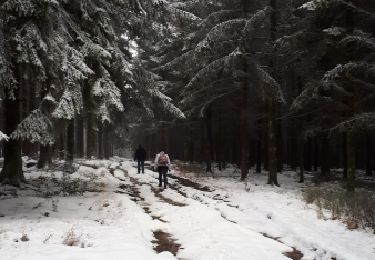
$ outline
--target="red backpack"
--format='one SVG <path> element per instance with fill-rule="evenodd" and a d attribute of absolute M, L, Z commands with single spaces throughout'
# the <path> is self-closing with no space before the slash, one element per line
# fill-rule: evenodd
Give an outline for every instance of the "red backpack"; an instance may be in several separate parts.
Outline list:
<path fill-rule="evenodd" d="M 166 166 L 168 163 L 168 158 L 166 154 L 160 154 L 158 160 L 158 165 L 161 166 Z"/>

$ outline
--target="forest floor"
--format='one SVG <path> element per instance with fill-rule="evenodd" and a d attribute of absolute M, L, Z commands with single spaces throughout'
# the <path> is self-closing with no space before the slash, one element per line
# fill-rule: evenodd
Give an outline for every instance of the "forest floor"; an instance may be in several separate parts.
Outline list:
<path fill-rule="evenodd" d="M 28 182 L 20 190 L 9 186 L 0 186 L 0 254 L 2 260 L 30 259 L 91 259 L 153 259 L 227 260 L 328 259 L 345 259 L 350 260 L 375 259 L 375 236 L 371 230 L 357 229 L 349 231 L 343 221 L 330 219 L 329 212 L 324 211 L 317 214 L 316 206 L 306 203 L 302 197 L 302 191 L 309 184 L 299 184 L 297 174 L 291 171 L 280 174 L 281 187 L 273 187 L 263 184 L 267 181 L 265 175 L 252 174 L 246 182 L 241 182 L 234 176 L 218 177 L 202 177 L 182 165 L 176 168 L 169 180 L 170 187 L 161 190 L 158 186 L 157 173 L 147 169 L 145 174 L 137 174 L 132 161 L 118 158 L 111 160 L 77 160 L 75 173 L 69 174 L 58 168 L 53 171 L 39 171 L 32 167 L 24 170 Z"/>

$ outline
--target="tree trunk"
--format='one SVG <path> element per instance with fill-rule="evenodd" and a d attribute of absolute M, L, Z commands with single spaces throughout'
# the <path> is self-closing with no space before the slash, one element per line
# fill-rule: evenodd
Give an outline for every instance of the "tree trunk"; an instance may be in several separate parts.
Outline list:
<path fill-rule="evenodd" d="M 262 137 L 263 139 L 262 132 L 262 127 L 263 129 L 262 121 L 260 120 L 258 121 L 257 130 L 256 148 L 256 173 L 261 173 L 262 167 Z"/>
<path fill-rule="evenodd" d="M 346 180 L 348 175 L 348 169 L 347 152 L 348 154 L 347 147 L 347 133 L 343 133 L 343 179 Z"/>
<path fill-rule="evenodd" d="M 314 171 L 317 172 L 318 168 L 318 163 L 319 153 L 318 144 L 318 140 L 317 136 L 314 136 L 314 161 L 313 159 L 314 165 Z"/>
<path fill-rule="evenodd" d="M 268 165 L 269 169 L 268 170 L 268 184 L 279 186 L 277 178 L 277 147 L 275 118 L 275 110 L 274 101 L 270 99 L 268 106 L 269 110 L 268 127 Z"/>
<path fill-rule="evenodd" d="M 372 140 L 370 135 L 368 133 L 366 136 L 366 176 L 372 176 Z"/>
<path fill-rule="evenodd" d="M 88 113 L 87 116 L 87 158 L 91 158 L 94 154 L 95 140 L 93 128 L 93 117 L 91 113 Z"/>
<path fill-rule="evenodd" d="M 110 133 L 108 125 L 105 125 L 103 128 L 103 139 L 104 157 L 105 159 L 109 159 L 110 157 L 110 146 L 111 142 Z"/>
<path fill-rule="evenodd" d="M 103 159 L 103 127 L 102 122 L 98 122 L 98 147 L 99 145 L 98 150 L 98 155 L 99 159 Z"/>
<path fill-rule="evenodd" d="M 304 151 L 305 155 L 304 166 L 306 171 L 311 172 L 312 170 L 312 138 L 310 137 L 307 138 L 307 143 L 302 152 Z"/>
<path fill-rule="evenodd" d="M 260 149 L 264 152 L 262 154 L 263 162 L 263 167 L 267 172 L 269 169 L 269 126 L 268 121 L 270 120 L 266 119 L 268 120 L 264 120 L 263 125 L 264 123 L 263 132 L 262 147 L 264 148 Z"/>
<path fill-rule="evenodd" d="M 280 120 L 278 120 L 274 123 L 276 123 L 276 131 L 277 149 L 277 170 L 278 172 L 282 172 L 283 168 L 283 147 L 282 128 L 282 121 Z M 277 108 L 278 111 L 280 109 L 278 105 Z M 282 115 L 278 115 L 279 117 Z"/>
<path fill-rule="evenodd" d="M 241 91 L 241 100 L 240 121 L 240 146 L 241 148 L 240 159 L 241 179 L 242 181 L 246 179 L 248 172 L 248 143 L 247 118 L 247 87 L 247 83 L 243 83 Z M 244 66 L 246 67 L 246 64 Z"/>
<path fill-rule="evenodd" d="M 305 147 L 304 142 L 304 140 L 302 136 L 300 136 L 299 141 L 299 166 L 300 170 L 299 177 L 300 177 L 299 182 L 302 183 L 304 182 L 304 169 L 305 165 L 304 160 L 305 155 L 303 151 L 304 151 Z"/>
<path fill-rule="evenodd" d="M 38 163 L 38 167 L 39 169 L 48 168 L 49 166 L 52 162 L 52 154 L 51 149 L 53 148 L 49 145 L 40 145 L 40 151 Z"/>
<path fill-rule="evenodd" d="M 84 139 L 83 121 L 82 116 L 79 116 L 77 120 L 77 139 L 76 137 L 77 143 L 77 153 L 78 157 L 83 158 L 84 156 L 84 143 L 83 139 Z"/>
<path fill-rule="evenodd" d="M 346 132 L 347 142 L 347 166 L 348 172 L 346 189 L 350 192 L 354 192 L 355 188 L 355 182 L 354 184 L 355 178 L 355 148 L 354 137 L 353 133 L 349 132 L 347 134 Z"/>
<path fill-rule="evenodd" d="M 218 121 L 218 125 L 217 142 L 216 140 L 217 146 L 218 162 L 219 170 L 222 171 L 224 167 L 224 147 L 223 136 L 222 121 L 222 117 L 220 113 L 219 116 Z"/>
<path fill-rule="evenodd" d="M 327 178 L 330 174 L 330 149 L 329 142 L 328 138 L 327 133 L 322 133 L 321 136 L 321 149 L 320 153 L 321 175 L 322 177 Z"/>
<path fill-rule="evenodd" d="M 21 151 L 21 141 L 13 139 L 8 140 L 10 141 L 4 142 L 3 147 L 3 151 L 4 161 L 3 168 L 0 175 L 0 181 L 4 183 L 10 183 L 11 185 L 20 186 L 20 182 L 25 180 L 24 179 L 22 168 Z M 4 124 L 5 134 L 10 135 L 17 127 L 20 122 L 20 109 L 19 90 L 20 86 L 16 87 L 18 88 L 13 88 L 12 91 L 8 89 L 4 89 L 3 111 L 4 113 Z M 11 97 L 14 95 L 14 98 Z"/>
<path fill-rule="evenodd" d="M 212 174 L 212 125 L 211 127 L 212 122 L 211 117 L 212 117 L 211 108 L 207 108 L 205 124 L 205 137 L 206 135 L 205 142 L 205 148 L 206 168 L 206 172 L 211 172 Z"/>
<path fill-rule="evenodd" d="M 67 160 L 69 161 L 73 161 L 74 155 L 74 142 L 75 144 L 74 135 L 74 119 L 72 119 L 68 121 L 67 138 Z"/>
<path fill-rule="evenodd" d="M 39 146 L 39 156 L 38 163 L 37 167 L 40 169 L 44 168 L 48 168 L 51 163 L 52 163 L 52 146 L 48 144 L 45 145 L 41 144 Z M 47 80 L 44 85 L 45 86 L 41 87 L 40 95 L 41 99 L 41 101 L 42 103 L 44 98 L 47 95 L 50 89 L 51 81 L 49 80 Z M 43 111 L 43 107 L 42 107 L 42 111 L 43 113 L 46 111 Z M 43 106 L 43 102 L 42 104 L 42 105 Z"/>

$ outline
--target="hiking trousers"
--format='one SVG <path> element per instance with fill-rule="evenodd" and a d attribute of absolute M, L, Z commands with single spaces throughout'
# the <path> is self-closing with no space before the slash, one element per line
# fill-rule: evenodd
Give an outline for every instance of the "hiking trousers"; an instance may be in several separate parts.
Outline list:
<path fill-rule="evenodd" d="M 168 181 L 167 178 L 167 173 L 169 168 L 166 166 L 160 166 L 158 167 L 159 177 L 159 187 L 162 187 L 162 183 L 164 182 L 164 188 L 168 187 L 167 186 Z"/>
<path fill-rule="evenodd" d="M 139 174 L 142 170 L 142 173 L 144 173 L 144 160 L 138 160 L 138 172 Z"/>

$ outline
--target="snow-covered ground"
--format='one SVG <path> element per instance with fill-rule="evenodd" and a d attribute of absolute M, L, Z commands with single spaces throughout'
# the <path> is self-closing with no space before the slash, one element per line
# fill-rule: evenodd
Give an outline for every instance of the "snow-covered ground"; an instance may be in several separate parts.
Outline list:
<path fill-rule="evenodd" d="M 371 232 L 363 230 L 348 230 L 341 221 L 318 218 L 314 205 L 308 205 L 302 200 L 300 192 L 302 186 L 295 184 L 295 173 L 291 172 L 281 175 L 280 181 L 283 185 L 279 188 L 264 185 L 266 177 L 252 175 L 246 184 L 231 178 L 198 178 L 189 176 L 196 183 L 200 182 L 201 186 L 177 178 L 169 179 L 171 186 L 165 190 L 160 190 L 157 186 L 156 173 L 146 170 L 146 174 L 137 174 L 132 161 L 117 159 L 110 161 L 76 161 L 81 166 L 72 174 L 65 174 L 61 171 L 43 172 L 33 169 L 26 171 L 25 175 L 29 182 L 21 191 L 5 186 L 0 187 L 0 259 L 91 259 L 152 259 L 231 260 L 288 259 L 286 252 L 301 251 L 304 255 L 302 259 L 345 259 L 349 260 L 375 259 L 375 237 Z M 152 249 L 163 241 L 156 242 L 158 230 L 170 235 L 169 240 L 177 251 L 176 256 L 166 251 L 158 253 Z M 176 171 L 174 174 L 178 177 L 187 174 Z"/>

